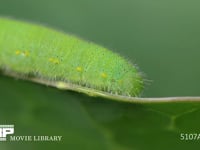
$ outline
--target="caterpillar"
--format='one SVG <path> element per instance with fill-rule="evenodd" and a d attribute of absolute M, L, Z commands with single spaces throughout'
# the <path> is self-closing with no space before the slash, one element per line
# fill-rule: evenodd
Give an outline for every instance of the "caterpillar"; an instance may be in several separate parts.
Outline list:
<path fill-rule="evenodd" d="M 119 55 L 103 47 L 93 43 L 85 41 L 72 35 L 57 31 L 43 26 L 6 18 L 0 18 L 0 69 L 3 74 L 10 76 L 56 87 L 60 89 L 65 89 L 79 92 L 87 94 L 91 96 L 99 96 L 117 100 L 143 102 L 160 101 L 160 98 L 138 98 L 144 86 L 144 79 L 136 66 Z M 164 101 L 175 100 L 177 98 L 174 99 L 165 98 Z M 192 98 L 185 97 L 184 101 Z"/>
<path fill-rule="evenodd" d="M 61 33 L 45 27 L 8 19 L 2 18 L 0 20 L 0 65 L 1 69 L 9 74 L 17 74 L 18 77 L 23 76 L 28 78 L 28 76 L 33 76 L 39 79 L 49 82 L 53 82 L 58 88 L 67 83 L 72 85 L 77 85 L 83 88 L 89 88 L 118 95 L 131 96 L 136 96 L 140 93 L 143 86 L 143 79 L 135 66 L 118 55 L 110 51 L 105 48 L 92 43 L 81 40 L 71 35 Z"/>

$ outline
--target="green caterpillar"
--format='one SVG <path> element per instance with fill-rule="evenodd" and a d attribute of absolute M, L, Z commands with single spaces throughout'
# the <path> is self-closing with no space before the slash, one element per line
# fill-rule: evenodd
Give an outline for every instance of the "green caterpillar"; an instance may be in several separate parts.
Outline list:
<path fill-rule="evenodd" d="M 59 88 L 60 89 L 71 90 L 87 94 L 91 96 L 100 96 L 106 98 L 128 102 L 146 103 L 153 102 L 169 102 L 196 101 L 200 102 L 200 97 L 173 97 L 151 98 L 144 98 L 138 97 L 143 88 L 144 81 L 140 72 L 139 73 L 137 67 L 120 56 L 110 51 L 105 48 L 89 42 L 84 41 L 76 37 L 41 26 L 5 18 L 0 18 L 0 71 L 4 74 L 17 78 L 23 79 Z"/>
<path fill-rule="evenodd" d="M 110 51 L 105 48 L 89 42 L 84 41 L 73 36 L 66 34 L 41 26 L 5 18 L 0 18 L 0 68 L 3 73 L 16 77 L 30 80 L 54 86 L 59 88 L 63 88 L 83 92 L 92 95 L 96 95 L 96 93 L 107 93 L 115 95 L 130 96 L 134 97 L 138 96 L 143 88 L 143 81 L 141 75 L 133 64 L 116 54 Z"/>

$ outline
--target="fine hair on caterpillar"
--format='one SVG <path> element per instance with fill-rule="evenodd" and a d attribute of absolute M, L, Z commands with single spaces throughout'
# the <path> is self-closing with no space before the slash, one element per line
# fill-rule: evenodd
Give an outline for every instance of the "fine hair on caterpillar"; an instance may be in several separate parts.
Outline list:
<path fill-rule="evenodd" d="M 159 102 L 178 101 L 181 99 L 176 97 L 169 98 L 140 98 L 139 96 L 144 86 L 144 80 L 141 73 L 136 66 L 117 54 L 101 46 L 80 39 L 74 36 L 53 30 L 46 27 L 25 22 L 4 18 L 0 18 L 0 69 L 3 74 L 10 76 L 56 87 L 60 89 L 65 89 L 84 93 L 93 96 L 99 96 L 111 99 L 130 102 Z M 199 101 L 200 97 L 182 97 L 181 101 Z"/>

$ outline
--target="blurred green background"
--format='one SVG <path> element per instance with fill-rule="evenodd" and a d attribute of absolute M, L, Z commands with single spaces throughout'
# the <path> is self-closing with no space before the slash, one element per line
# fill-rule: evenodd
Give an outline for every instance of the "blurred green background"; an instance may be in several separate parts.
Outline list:
<path fill-rule="evenodd" d="M 196 96 L 200 95 L 200 71 L 199 67 L 200 45 L 200 1 L 194 0 L 94 0 L 0 0 L 0 15 L 42 24 L 58 29 L 104 46 L 122 55 L 132 62 L 138 65 L 147 80 L 145 89 L 142 96 L 147 97 L 174 96 Z M 98 114 L 108 115 L 108 117 L 103 119 L 103 124 L 109 120 L 115 119 L 122 115 L 118 113 L 119 109 L 123 112 L 128 107 L 135 107 L 117 103 L 91 98 L 71 92 L 59 90 L 22 81 L 17 81 L 0 75 L 0 86 L 1 101 L 4 101 L 1 106 L 0 122 L 15 122 L 17 130 L 15 134 L 22 135 L 41 135 L 45 134 L 54 135 L 65 135 L 65 139 L 62 143 L 38 144 L 32 143 L 32 148 L 58 148 L 65 147 L 73 149 L 112 149 L 135 149 L 144 149 L 141 144 L 131 144 L 120 139 L 120 133 L 117 138 L 113 138 L 107 130 L 99 133 L 99 125 L 93 126 L 94 122 L 90 120 L 93 113 Z M 150 134 L 145 140 L 156 150 L 156 144 L 151 141 L 152 133 L 156 131 L 156 135 L 166 135 L 163 140 L 169 140 L 169 143 L 174 144 L 174 137 L 178 136 L 162 130 L 155 130 L 153 125 L 151 133 L 147 127 L 146 131 Z M 27 148 L 30 143 L 12 143 L 6 144 L 0 143 L 2 149 Z M 135 133 L 131 135 L 133 140 L 138 138 L 142 140 L 142 134 Z M 129 114 L 139 112 L 139 105 L 133 111 Z M 95 116 L 95 120 L 101 120 L 101 116 Z M 195 130 L 191 130 L 196 132 L 200 129 L 195 126 Z M 140 119 L 135 116 L 131 119 Z M 95 110 L 90 109 L 95 106 Z M 76 133 L 70 132 L 75 130 Z M 87 134 L 87 138 L 83 137 Z M 158 140 L 160 136 L 156 136 Z M 186 149 L 188 145 L 184 145 Z M 98 141 L 93 136 L 97 137 Z M 85 124 L 87 122 L 92 124 Z"/>

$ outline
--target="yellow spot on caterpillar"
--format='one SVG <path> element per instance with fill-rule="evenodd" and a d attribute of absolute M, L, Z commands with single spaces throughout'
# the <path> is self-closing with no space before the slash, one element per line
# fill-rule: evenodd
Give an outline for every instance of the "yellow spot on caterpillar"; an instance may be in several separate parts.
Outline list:
<path fill-rule="evenodd" d="M 107 78 L 107 74 L 105 73 L 101 73 L 101 77 L 103 78 Z"/>
<path fill-rule="evenodd" d="M 17 55 L 21 54 L 21 51 L 20 50 L 16 50 L 15 53 Z"/>
<path fill-rule="evenodd" d="M 56 58 L 49 58 L 49 62 L 56 64 L 59 64 L 61 62 Z"/>
<path fill-rule="evenodd" d="M 79 66 L 75 69 L 79 72 L 82 72 L 83 71 L 82 67 Z"/>
<path fill-rule="evenodd" d="M 29 51 L 25 51 L 21 53 L 22 55 L 23 56 L 28 57 L 30 55 Z"/>
<path fill-rule="evenodd" d="M 122 84 L 122 80 L 118 80 L 118 83 L 121 84 Z"/>
<path fill-rule="evenodd" d="M 29 51 L 24 51 L 16 50 L 15 53 L 16 55 L 20 55 L 26 57 L 28 57 L 30 55 Z"/>

